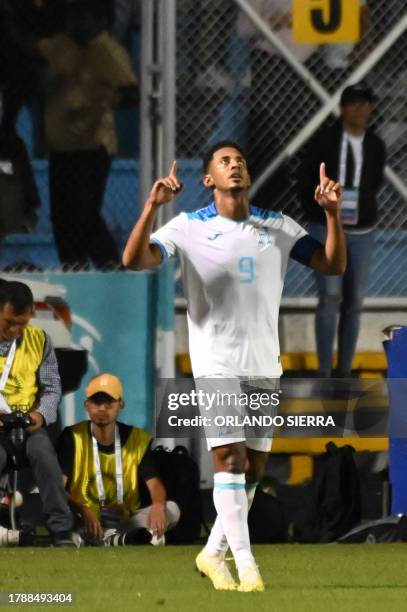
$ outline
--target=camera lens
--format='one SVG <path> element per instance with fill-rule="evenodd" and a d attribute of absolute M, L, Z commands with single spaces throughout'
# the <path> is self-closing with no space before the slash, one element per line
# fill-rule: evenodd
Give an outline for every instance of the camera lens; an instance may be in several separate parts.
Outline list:
<path fill-rule="evenodd" d="M 22 427 L 18 427 L 11 430 L 11 434 L 10 436 L 12 444 L 16 447 L 20 446 L 24 443 L 25 437 L 25 433 L 23 428 Z"/>

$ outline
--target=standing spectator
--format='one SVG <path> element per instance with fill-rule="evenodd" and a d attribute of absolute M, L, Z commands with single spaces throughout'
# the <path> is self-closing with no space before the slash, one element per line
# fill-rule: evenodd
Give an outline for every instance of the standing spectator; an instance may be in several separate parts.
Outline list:
<path fill-rule="evenodd" d="M 36 62 L 30 57 L 25 45 L 24 21 L 19 11 L 19 6 L 5 0 L 0 1 L 0 239 L 10 233 L 31 232 L 35 230 L 37 215 L 36 211 L 40 204 L 39 198 L 30 162 L 24 142 L 17 134 L 16 125 L 18 113 L 33 93 L 35 89 Z M 27 21 L 31 14 L 27 10 L 24 16 Z"/>
<path fill-rule="evenodd" d="M 120 105 L 134 105 L 137 101 L 137 80 L 126 52 L 108 33 L 109 13 L 106 3 L 95 0 L 71 0 L 67 6 L 66 33 L 40 41 L 40 50 L 49 63 L 50 79 L 46 100 L 46 132 L 49 151 L 49 170 L 51 215 L 56 243 L 60 259 L 65 268 L 86 267 L 90 258 L 99 269 L 119 265 L 119 254 L 114 241 L 101 215 L 102 202 L 112 157 L 118 149 L 113 110 Z"/>
<path fill-rule="evenodd" d="M 337 324 L 337 316 L 340 312 L 338 331 L 338 377 L 349 377 L 358 336 L 363 299 L 367 286 L 374 235 L 373 231 L 378 218 L 377 193 L 382 183 L 386 156 L 384 142 L 368 125 L 372 109 L 373 95 L 371 90 L 361 83 L 347 87 L 341 94 L 341 117 L 332 127 L 324 129 L 312 139 L 305 151 L 298 178 L 300 199 L 309 224 L 309 232 L 316 238 L 323 241 L 325 236 L 324 217 L 313 201 L 314 184 L 321 160 L 325 160 L 328 174 L 344 186 L 344 194 L 342 208 L 342 220 L 347 238 L 348 265 L 344 275 L 328 277 L 315 272 L 319 298 L 315 322 L 315 328 L 320 376 L 331 376 L 333 348 Z"/>

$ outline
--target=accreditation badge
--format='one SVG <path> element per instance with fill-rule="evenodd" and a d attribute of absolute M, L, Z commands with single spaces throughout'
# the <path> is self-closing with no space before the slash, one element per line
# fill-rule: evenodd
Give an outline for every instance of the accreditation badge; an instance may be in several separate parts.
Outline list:
<path fill-rule="evenodd" d="M 341 217 L 343 225 L 352 226 L 358 224 L 359 212 L 359 208 L 358 204 L 359 198 L 359 189 L 349 189 L 343 191 L 343 199 L 341 209 Z"/>

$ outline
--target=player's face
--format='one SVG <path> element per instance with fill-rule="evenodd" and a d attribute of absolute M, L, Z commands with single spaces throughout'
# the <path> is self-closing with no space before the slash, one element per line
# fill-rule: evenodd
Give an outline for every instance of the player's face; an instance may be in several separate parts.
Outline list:
<path fill-rule="evenodd" d="M 101 393 L 85 401 L 85 406 L 91 420 L 94 424 L 101 427 L 105 427 L 110 424 L 115 422 L 119 413 L 123 407 L 123 402 L 120 400 L 116 400 L 110 396 L 104 393 Z"/>
<path fill-rule="evenodd" d="M 342 115 L 344 122 L 353 127 L 361 130 L 365 130 L 368 124 L 372 108 L 371 104 L 366 101 L 353 102 L 355 103 L 345 105 L 342 109 Z"/>
<path fill-rule="evenodd" d="M 221 191 L 239 191 L 248 189 L 250 185 L 250 178 L 246 161 L 242 154 L 236 149 L 232 147 L 226 147 L 220 149 L 215 152 L 209 166 L 208 171 L 204 178 L 204 182 L 205 186 L 215 188 Z"/>
<path fill-rule="evenodd" d="M 0 310 L 0 339 L 10 341 L 19 337 L 33 315 L 33 309 L 29 308 L 21 314 L 15 314 L 13 307 L 10 303 L 6 303 Z"/>

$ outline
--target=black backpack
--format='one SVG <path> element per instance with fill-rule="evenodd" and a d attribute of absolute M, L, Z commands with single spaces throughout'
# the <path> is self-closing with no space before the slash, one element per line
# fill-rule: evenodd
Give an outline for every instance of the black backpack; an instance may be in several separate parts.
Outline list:
<path fill-rule="evenodd" d="M 353 457 L 354 449 L 348 445 L 339 448 L 332 441 L 326 445 L 326 452 L 315 458 L 314 476 L 309 491 L 310 496 L 302 514 L 297 520 L 294 530 L 295 540 L 302 542 L 317 542 L 326 543 L 336 540 L 361 522 L 361 503 L 359 474 Z"/>
<path fill-rule="evenodd" d="M 273 495 L 262 490 L 259 485 L 256 491 L 252 506 L 248 515 L 248 520 L 250 539 L 251 543 L 283 543 L 288 541 L 288 521 L 285 515 L 285 510 L 282 502 Z"/>
<path fill-rule="evenodd" d="M 159 446 L 154 451 L 158 472 L 167 492 L 167 498 L 176 502 L 180 508 L 181 514 L 180 519 L 176 527 L 166 533 L 166 542 L 172 544 L 187 544 L 195 542 L 200 537 L 202 522 L 202 512 L 200 488 L 200 476 L 198 466 L 184 446 L 177 446 L 171 451 Z"/>
<path fill-rule="evenodd" d="M 337 540 L 340 543 L 382 543 L 407 542 L 407 515 L 399 515 L 397 516 L 391 516 L 360 525 L 347 533 Z"/>

